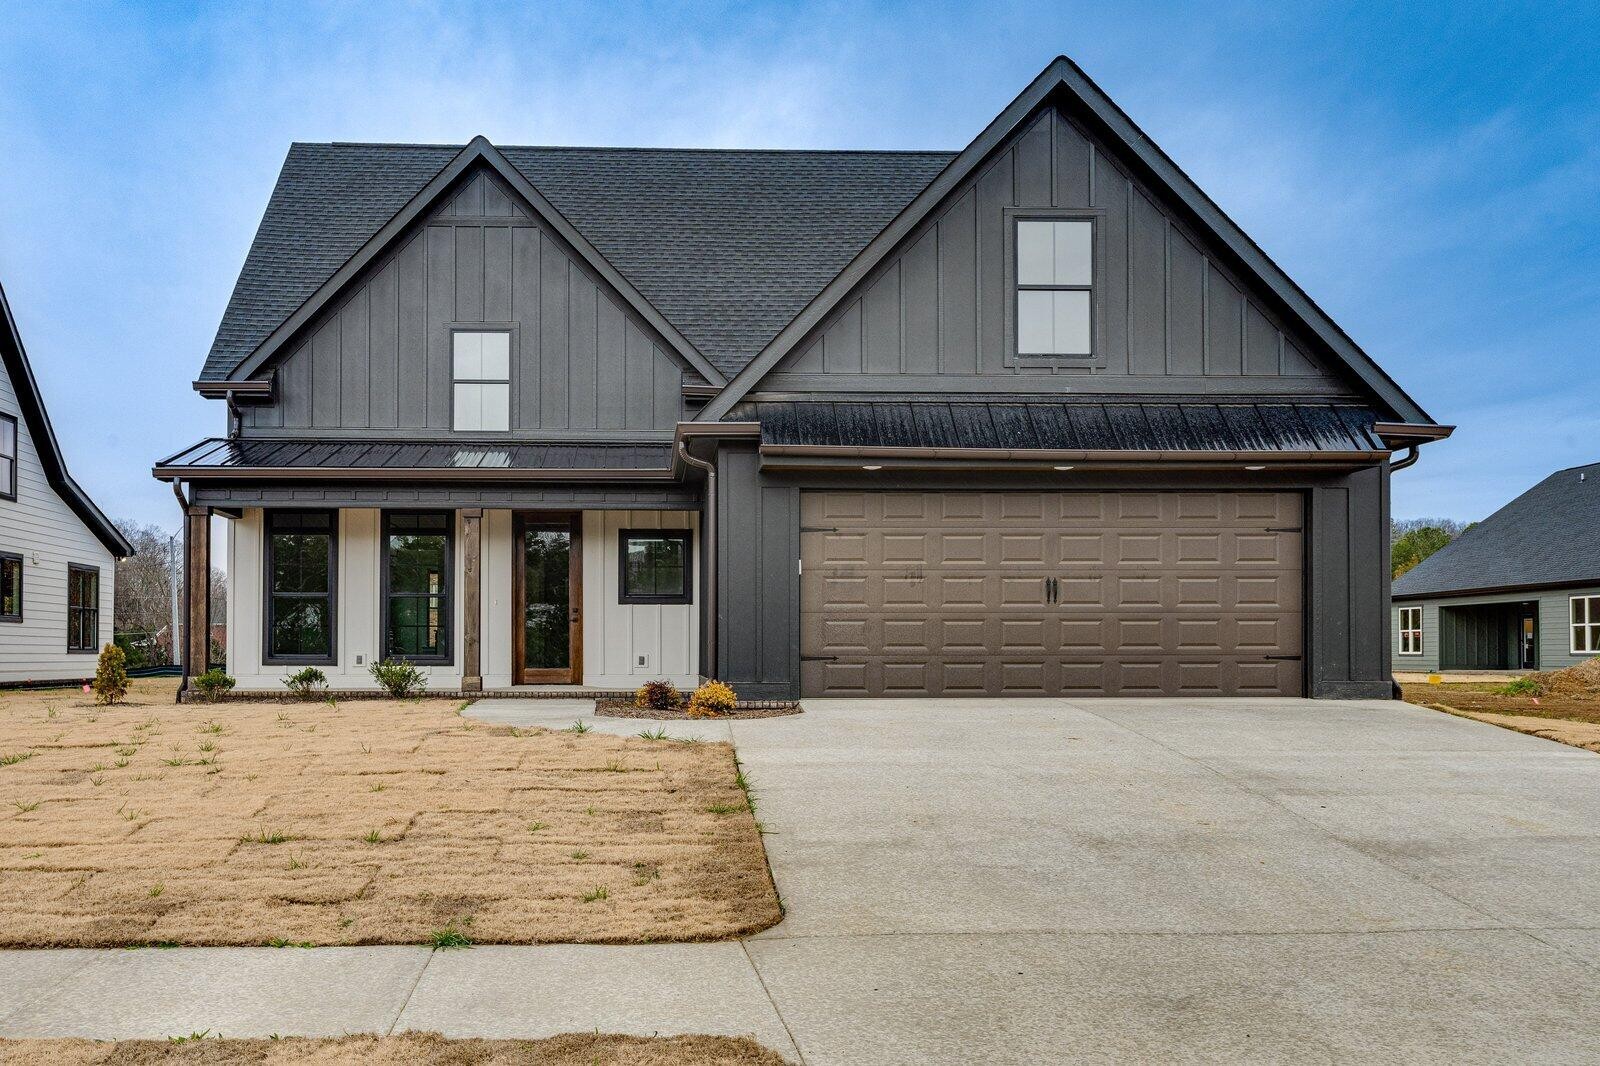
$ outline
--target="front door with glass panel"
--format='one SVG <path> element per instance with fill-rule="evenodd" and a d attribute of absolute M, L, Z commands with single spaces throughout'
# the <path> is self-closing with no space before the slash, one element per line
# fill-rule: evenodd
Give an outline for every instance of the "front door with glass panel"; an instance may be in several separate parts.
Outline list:
<path fill-rule="evenodd" d="M 578 684 L 582 679 L 580 522 L 577 515 L 519 514 L 516 523 L 514 666 L 518 684 Z"/>

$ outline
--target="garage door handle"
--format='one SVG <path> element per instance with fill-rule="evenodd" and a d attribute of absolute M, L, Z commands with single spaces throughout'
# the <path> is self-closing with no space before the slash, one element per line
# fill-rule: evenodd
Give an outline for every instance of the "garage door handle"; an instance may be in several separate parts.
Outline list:
<path fill-rule="evenodd" d="M 1059 592 L 1058 579 L 1052 578 L 1044 578 L 1044 602 L 1047 604 L 1054 604 L 1058 602 Z"/>
<path fill-rule="evenodd" d="M 834 655 L 800 655 L 800 662 L 825 661 L 837 661 L 838 656 Z"/>
<path fill-rule="evenodd" d="M 1298 655 L 1268 655 L 1263 658 L 1269 661 L 1301 661 L 1304 656 Z"/>

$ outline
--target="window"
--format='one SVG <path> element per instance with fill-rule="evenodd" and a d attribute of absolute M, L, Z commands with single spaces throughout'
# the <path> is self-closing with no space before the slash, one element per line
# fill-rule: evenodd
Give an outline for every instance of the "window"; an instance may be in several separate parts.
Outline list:
<path fill-rule="evenodd" d="M 274 511 L 267 514 L 266 559 L 266 660 L 270 662 L 333 663 L 334 641 L 337 521 L 334 511 Z"/>
<path fill-rule="evenodd" d="M 451 515 L 447 513 L 384 513 L 384 587 L 385 591 L 384 656 L 402 657 L 415 662 L 447 663 L 451 660 L 449 595 L 452 551 Z"/>
<path fill-rule="evenodd" d="M 1016 221 L 1016 339 L 1018 356 L 1092 356 L 1092 300 L 1094 223 L 1086 219 L 1022 219 Z"/>
<path fill-rule="evenodd" d="M 1399 627 L 1400 655 L 1423 655 L 1422 633 L 1423 628 L 1421 607 L 1401 607 L 1399 611 Z"/>
<path fill-rule="evenodd" d="M 623 530 L 620 535 L 620 557 L 619 604 L 687 604 L 692 602 L 692 570 L 691 533 L 687 530 Z"/>
<path fill-rule="evenodd" d="M 68 564 L 67 651 L 93 653 L 98 651 L 99 621 L 99 601 L 98 568 L 75 564 Z"/>
<path fill-rule="evenodd" d="M 18 422 L 15 416 L 0 413 L 0 498 L 16 500 L 18 492 L 18 472 L 19 438 Z"/>
<path fill-rule="evenodd" d="M 453 428 L 457 431 L 507 431 L 509 427 L 509 398 L 510 332 L 459 331 L 452 334 L 453 357 Z"/>
<path fill-rule="evenodd" d="M 1600 654 L 1600 596 L 1571 597 L 1570 604 L 1571 636 L 1571 653 L 1576 654 Z"/>
<path fill-rule="evenodd" d="M 0 622 L 23 622 L 23 556 L 7 553 L 0 553 Z"/>

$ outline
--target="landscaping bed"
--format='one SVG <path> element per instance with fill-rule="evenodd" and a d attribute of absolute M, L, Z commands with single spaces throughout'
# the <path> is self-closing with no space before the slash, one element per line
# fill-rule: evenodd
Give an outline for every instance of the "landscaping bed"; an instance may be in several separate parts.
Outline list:
<path fill-rule="evenodd" d="M 0 692 L 0 939 L 0 947 L 435 943 L 656 942 L 731 938 L 769 927 L 781 917 L 760 837 L 730 745 L 493 726 L 460 716 L 460 702 L 432 699 L 344 702 L 173 704 L 174 679 L 136 680 L 127 704 L 101 708 L 77 689 Z"/>
<path fill-rule="evenodd" d="M 612 699 L 597 699 L 595 706 L 595 715 L 605 717 L 674 721 L 681 720 L 694 720 L 683 706 L 668 709 L 639 708 L 633 699 Z M 697 720 L 736 719 L 759 719 L 802 714 L 802 709 L 798 701 L 751 701 L 737 703 L 732 710 L 717 713 L 714 718 Z"/>

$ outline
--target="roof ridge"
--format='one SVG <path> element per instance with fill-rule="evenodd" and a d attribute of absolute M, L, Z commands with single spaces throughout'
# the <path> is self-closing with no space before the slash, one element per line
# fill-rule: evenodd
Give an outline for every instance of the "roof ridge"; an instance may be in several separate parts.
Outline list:
<path fill-rule="evenodd" d="M 796 155 L 856 155 L 955 156 L 959 149 L 797 148 L 609 145 L 502 144 L 491 142 L 500 150 L 574 151 L 644 153 L 745 154 Z M 308 141 L 294 140 L 291 145 L 350 148 L 411 148 L 461 151 L 466 145 L 446 142 L 328 141 Z"/>

